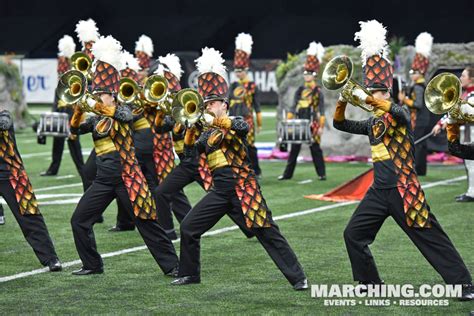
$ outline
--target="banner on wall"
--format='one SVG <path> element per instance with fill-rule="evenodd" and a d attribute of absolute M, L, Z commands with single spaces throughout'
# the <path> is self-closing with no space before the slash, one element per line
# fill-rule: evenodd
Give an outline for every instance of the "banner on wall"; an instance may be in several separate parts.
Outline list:
<path fill-rule="evenodd" d="M 50 59 L 23 59 L 14 61 L 18 66 L 22 75 L 24 92 L 27 103 L 53 103 L 58 78 L 57 73 L 57 59 L 52 58 Z M 279 60 L 271 59 L 256 59 L 251 61 L 251 68 L 248 73 L 250 79 L 256 83 L 260 93 L 260 103 L 266 105 L 274 105 L 278 104 L 278 92 L 276 77 L 276 70 Z M 199 53 L 189 52 L 182 53 L 175 53 L 180 57 L 182 66 L 184 72 L 181 81 L 182 87 L 186 87 L 197 88 L 197 73 L 194 60 L 199 57 Z M 230 83 L 237 80 L 236 76 L 232 70 L 232 60 L 227 60 L 226 65 L 230 71 L 228 79 Z"/>
<path fill-rule="evenodd" d="M 48 59 L 28 59 L 14 60 L 14 63 L 19 67 L 23 82 L 23 89 L 25 97 L 27 103 L 53 103 L 54 99 L 55 89 L 57 85 L 58 78 L 57 73 L 57 59 L 53 58 Z"/>
<path fill-rule="evenodd" d="M 276 68 L 279 62 L 277 59 L 252 59 L 250 69 L 248 73 L 250 80 L 254 81 L 260 91 L 260 103 L 264 105 L 278 105 L 278 91 L 276 77 Z M 198 74 L 195 65 L 195 59 L 199 57 L 199 53 L 189 52 L 176 53 L 180 58 L 181 64 L 184 72 L 181 79 L 181 86 L 184 87 L 197 88 L 197 78 Z M 225 64 L 229 72 L 229 76 L 228 81 L 231 83 L 237 80 L 232 66 L 233 62 L 232 60 L 227 60 Z"/>

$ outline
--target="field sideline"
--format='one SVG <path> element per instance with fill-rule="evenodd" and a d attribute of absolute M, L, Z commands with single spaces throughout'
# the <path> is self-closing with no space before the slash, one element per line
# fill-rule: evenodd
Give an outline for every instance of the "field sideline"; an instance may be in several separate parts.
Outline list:
<path fill-rule="evenodd" d="M 202 284 L 183 287 L 169 286 L 171 279 L 162 275 L 148 251 L 139 250 L 105 258 L 105 274 L 85 277 L 75 277 L 69 273 L 80 265 L 70 265 L 58 274 L 42 273 L 3 282 L 4 277 L 41 268 L 7 206 L 6 211 L 6 225 L 0 227 L 0 287 L 2 294 L 0 301 L 0 314 L 211 314 L 237 313 L 244 314 L 332 314 L 338 315 L 358 314 L 433 314 L 466 315 L 474 309 L 474 302 L 461 303 L 451 299 L 448 307 L 372 307 L 368 306 L 340 307 L 325 307 L 322 300 L 310 298 L 310 292 L 295 292 L 281 274 L 256 240 L 247 240 L 237 229 L 227 229 L 233 223 L 225 217 L 212 229 L 219 232 L 203 239 L 201 248 L 202 270 Z M 337 205 L 333 203 L 304 199 L 304 195 L 325 192 L 370 168 L 368 164 L 332 163 L 327 165 L 328 181 L 318 181 L 311 163 L 298 164 L 293 180 L 282 182 L 275 180 L 283 171 L 286 162 L 261 162 L 263 171 L 263 193 L 275 217 L 283 233 L 297 254 L 312 284 L 353 284 L 352 277 L 342 235 L 345 226 L 357 204 Z M 18 145 L 34 188 L 40 198 L 40 206 L 61 260 L 71 262 L 78 259 L 69 221 L 76 204 L 63 202 L 78 198 L 82 192 L 81 182 L 68 153 L 64 153 L 59 177 L 40 177 L 39 173 L 49 165 L 52 139 L 48 138 L 47 146 L 38 145 L 32 130 L 17 133 Z M 428 175 L 420 180 L 426 185 L 426 195 L 431 208 L 457 248 L 470 270 L 474 270 L 474 258 L 472 242 L 473 205 L 454 203 L 454 196 L 463 193 L 466 188 L 466 181 L 458 178 L 466 175 L 463 166 L 429 165 Z M 382 277 L 387 283 L 420 285 L 442 283 L 442 279 L 425 260 L 392 219 L 388 219 L 371 247 Z M 94 226 L 99 252 L 104 254 L 141 246 L 143 242 L 137 232 L 110 233 L 106 230 L 115 224 L 116 206 L 113 202 L 104 214 L 105 222 Z M 258 141 L 274 141 L 274 118 L 264 117 L 265 132 Z M 197 185 L 191 185 L 185 191 L 194 205 L 204 193 Z M 85 153 L 93 146 L 88 136 L 81 138 Z M 297 216 L 291 215 L 306 210 L 314 210 Z"/>

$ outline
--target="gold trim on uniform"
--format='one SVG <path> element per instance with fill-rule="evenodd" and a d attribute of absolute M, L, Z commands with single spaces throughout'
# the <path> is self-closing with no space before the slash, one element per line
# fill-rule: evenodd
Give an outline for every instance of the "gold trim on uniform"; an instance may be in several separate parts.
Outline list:
<path fill-rule="evenodd" d="M 117 150 L 111 138 L 107 136 L 107 137 L 102 138 L 94 141 L 94 145 L 97 156 L 100 156 Z"/>
<path fill-rule="evenodd" d="M 381 161 L 385 161 L 391 159 L 390 155 L 387 149 L 383 143 L 379 143 L 379 144 L 371 146 L 372 158 L 373 162 Z"/>
<path fill-rule="evenodd" d="M 150 125 L 148 121 L 143 117 L 133 123 L 133 129 L 135 130 L 139 130 L 147 128 L 150 128 Z"/>
<path fill-rule="evenodd" d="M 210 170 L 213 171 L 218 168 L 222 167 L 229 166 L 229 164 L 222 150 L 218 149 L 217 150 L 207 155 L 207 159 L 209 167 Z"/>
<path fill-rule="evenodd" d="M 178 154 L 180 154 L 184 152 L 184 140 L 178 140 L 173 143 L 175 151 Z"/>

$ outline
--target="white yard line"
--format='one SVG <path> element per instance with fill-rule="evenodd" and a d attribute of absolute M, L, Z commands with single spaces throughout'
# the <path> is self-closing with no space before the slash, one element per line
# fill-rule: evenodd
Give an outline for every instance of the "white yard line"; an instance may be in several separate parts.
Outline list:
<path fill-rule="evenodd" d="M 53 152 L 49 151 L 47 152 L 42 152 L 26 154 L 20 154 L 23 159 L 26 158 L 31 158 L 43 156 L 51 156 Z M 83 147 L 82 152 L 82 154 L 85 155 L 89 155 L 91 151 L 91 149 L 84 149 Z M 69 150 L 64 150 L 64 152 L 62 153 L 68 154 L 69 152 Z"/>
<path fill-rule="evenodd" d="M 53 179 L 59 180 L 62 179 L 66 179 L 75 177 L 75 175 L 69 174 L 70 175 L 58 176 Z"/>
<path fill-rule="evenodd" d="M 82 186 L 82 183 L 74 183 L 72 184 L 68 184 L 56 186 L 47 187 L 36 189 L 34 189 L 34 192 L 41 192 L 53 190 L 66 188 L 77 187 Z"/>
<path fill-rule="evenodd" d="M 274 217 L 275 220 L 280 220 L 307 215 L 327 210 L 360 203 L 357 201 L 352 201 L 350 202 L 342 202 L 319 207 L 287 214 Z M 22 278 L 50 271 L 47 267 L 26 272 L 19 273 L 8 276 L 0 277 L 0 283 Z M 147 246 L 136 246 L 138 247 L 129 248 L 113 252 L 102 254 L 102 258 L 106 258 L 139 251 L 147 249 Z M 466 175 L 454 178 L 430 183 L 423 185 L 425 189 L 448 184 L 467 179 Z M 230 226 L 205 233 L 203 236 L 211 236 L 238 229 L 238 226 Z M 68 267 L 81 264 L 81 260 L 76 260 L 62 263 L 63 267 Z M 177 239 L 172 243 L 177 243 L 181 240 Z"/>
<path fill-rule="evenodd" d="M 313 182 L 313 180 L 311 179 L 305 179 L 307 180 L 299 181 L 298 184 L 305 184 Z"/>

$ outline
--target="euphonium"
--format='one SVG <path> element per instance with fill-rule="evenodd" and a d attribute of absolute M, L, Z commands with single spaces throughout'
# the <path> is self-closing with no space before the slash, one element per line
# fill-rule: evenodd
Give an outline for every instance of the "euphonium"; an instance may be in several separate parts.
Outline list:
<path fill-rule="evenodd" d="M 172 118 L 178 123 L 180 123 L 186 126 L 189 126 L 199 121 L 204 113 L 204 102 L 202 97 L 197 91 L 193 89 L 187 88 L 179 91 L 174 97 L 171 108 Z"/>
<path fill-rule="evenodd" d="M 434 114 L 440 114 L 449 113 L 450 117 L 456 120 L 470 122 L 474 122 L 474 108 L 470 111 L 466 111 L 466 108 L 462 109 L 464 104 L 474 107 L 474 104 L 461 99 L 461 82 L 454 74 L 445 72 L 437 75 L 429 82 L 425 90 L 424 97 L 427 108 Z"/>
<path fill-rule="evenodd" d="M 73 69 L 77 70 L 83 73 L 89 81 L 91 78 L 91 71 L 92 61 L 90 57 L 86 54 L 80 51 L 73 54 L 70 59 L 71 63 Z"/>
<path fill-rule="evenodd" d="M 130 78 L 121 78 L 119 84 L 119 90 L 117 98 L 120 103 L 133 105 L 139 108 L 143 108 L 145 102 L 141 98 L 141 90 L 137 82 Z"/>
<path fill-rule="evenodd" d="M 97 97 L 91 94 L 87 91 L 87 79 L 83 73 L 77 70 L 70 70 L 63 74 L 60 78 L 56 91 L 57 96 L 60 104 L 59 106 L 72 106 L 76 104 L 80 105 L 84 111 L 91 112 L 99 114 L 92 109 L 87 102 L 88 99 L 93 99 L 97 101 Z"/>
<path fill-rule="evenodd" d="M 370 96 L 371 92 L 351 78 L 353 73 L 353 63 L 349 57 L 342 55 L 334 58 L 327 63 L 322 75 L 322 80 L 323 86 L 329 90 L 336 90 L 342 87 L 341 93 L 342 97 L 348 102 L 361 108 L 366 111 L 371 112 L 374 110 L 373 106 L 366 104 L 364 99 L 363 101 L 353 93 L 357 89 L 361 90 L 366 94 Z"/>
<path fill-rule="evenodd" d="M 146 79 L 143 89 L 144 98 L 150 105 L 158 107 L 167 114 L 171 113 L 171 103 L 170 94 L 168 90 L 168 82 L 166 78 L 162 76 L 158 75 L 152 75 Z"/>

